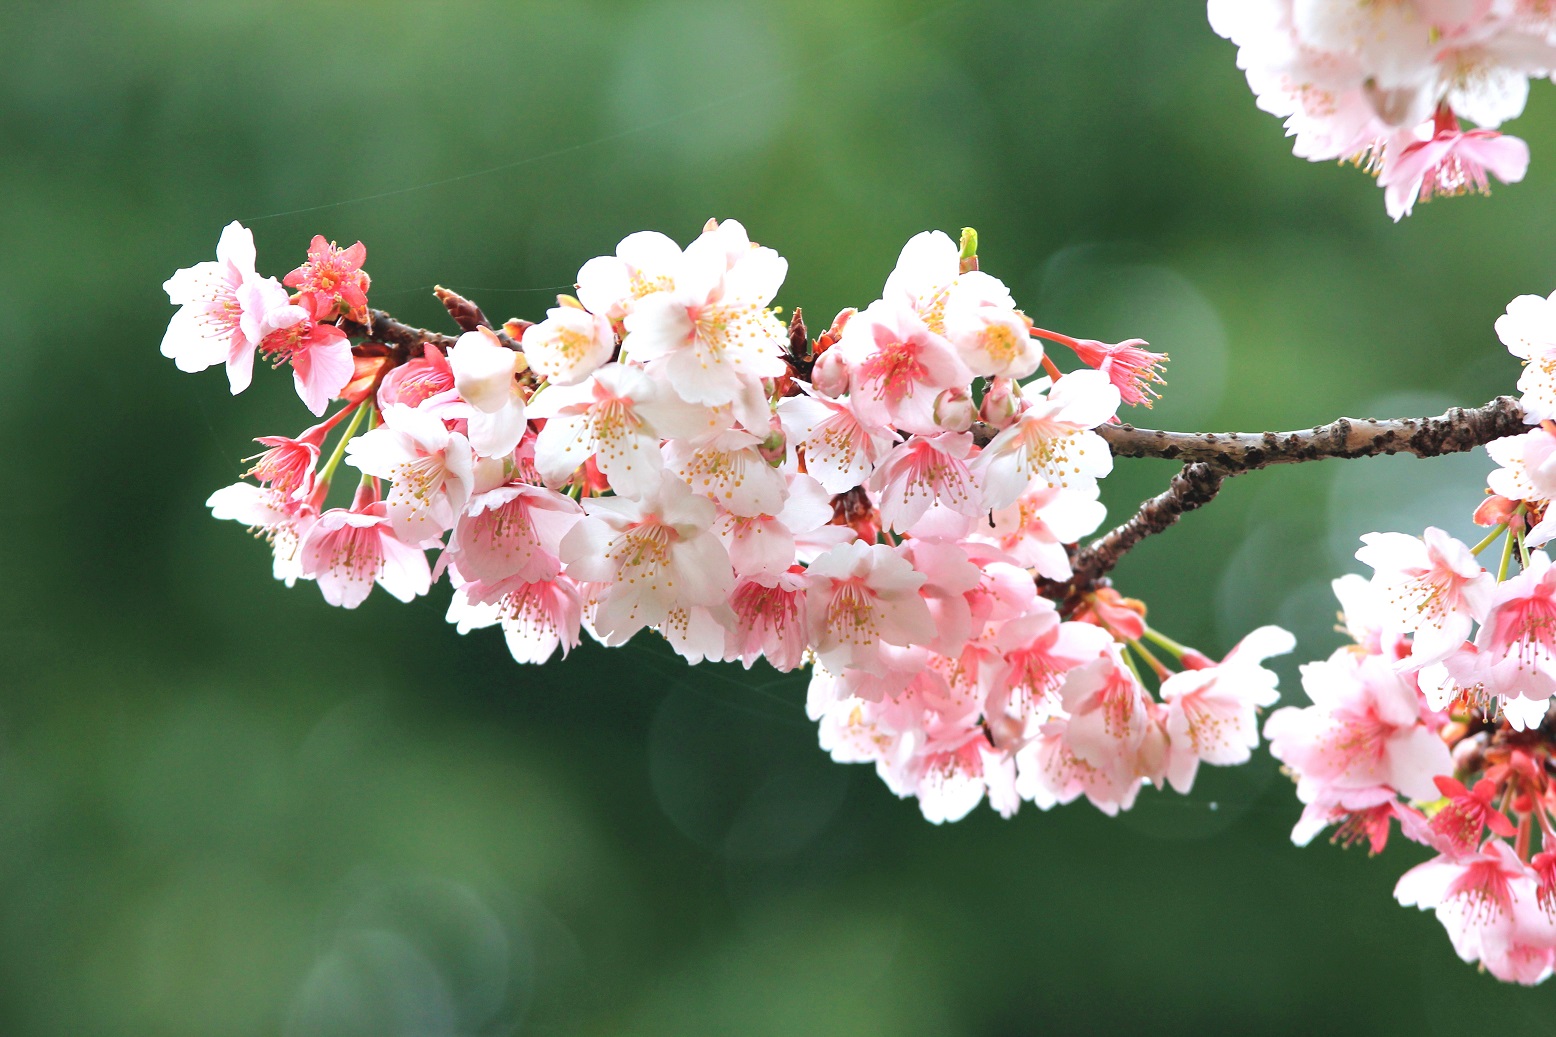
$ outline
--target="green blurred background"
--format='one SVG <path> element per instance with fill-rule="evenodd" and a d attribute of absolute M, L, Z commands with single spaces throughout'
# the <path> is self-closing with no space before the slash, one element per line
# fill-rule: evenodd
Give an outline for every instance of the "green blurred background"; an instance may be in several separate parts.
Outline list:
<path fill-rule="evenodd" d="M 266 549 L 205 512 L 204 497 L 236 477 L 254 434 L 298 431 L 307 419 L 283 375 L 233 401 L 219 372 L 185 377 L 158 353 L 171 271 L 210 258 L 221 226 L 237 217 L 255 229 L 262 273 L 285 274 L 314 234 L 367 243 L 376 305 L 441 328 L 433 282 L 464 290 L 495 316 L 538 316 L 583 262 L 640 228 L 689 240 L 709 216 L 738 218 L 793 265 L 779 302 L 813 318 L 874 299 L 904 240 L 921 229 L 979 227 L 984 264 L 1041 324 L 1104 340 L 1140 335 L 1173 354 L 1168 397 L 1141 421 L 1177 428 L 1305 426 L 1343 414 L 1426 413 L 1510 391 L 1517 369 L 1490 331 L 1511 296 L 1556 288 L 1556 87 L 1538 83 L 1519 131 L 1536 155 L 1528 181 L 1489 198 L 1436 202 L 1395 227 L 1365 175 L 1295 159 L 1193 0 L 1060 0 L 950 4 L 871 0 L 495 3 L 9 0 L 0 11 L 0 351 L 0 424 L 11 482 L 0 552 L 0 1035 L 663 1035 L 1386 1034 L 1550 1034 L 1556 989 L 1510 990 L 1458 963 L 1435 920 L 1392 903 L 1393 881 L 1423 854 L 1401 845 L 1381 859 L 1287 842 L 1299 806 L 1267 755 L 1236 771 L 1204 771 L 1192 797 L 1145 792 L 1135 812 L 1112 821 L 1085 805 L 933 828 L 865 769 L 831 764 L 802 713 L 803 678 L 729 667 L 685 667 L 653 639 L 532 670 L 514 666 L 492 630 L 461 638 L 441 620 L 447 588 L 407 608 L 376 595 L 355 613 L 271 581 Z M 1167 631 L 1219 655 L 1252 625 L 1284 622 L 1313 659 L 1338 644 L 1328 586 L 1369 528 L 1465 527 L 1489 463 L 1479 456 L 1304 466 L 1237 479 L 1215 505 L 1132 554 L 1117 574 Z M 1126 461 L 1105 488 L 1115 516 L 1164 483 L 1171 466 Z"/>

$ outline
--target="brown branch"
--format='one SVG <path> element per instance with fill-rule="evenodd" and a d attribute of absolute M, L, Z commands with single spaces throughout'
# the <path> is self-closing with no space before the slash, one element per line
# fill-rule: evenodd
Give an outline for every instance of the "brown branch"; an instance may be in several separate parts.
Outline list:
<path fill-rule="evenodd" d="M 1122 556 L 1144 539 L 1173 525 L 1181 515 L 1213 500 L 1225 478 L 1271 465 L 1403 453 L 1424 457 L 1463 452 L 1527 430 L 1522 407 L 1515 398 L 1503 396 L 1474 409 L 1453 408 L 1441 415 L 1427 418 L 1382 420 L 1341 418 L 1309 430 L 1278 433 L 1179 433 L 1113 425 L 1097 429 L 1117 457 L 1156 458 L 1186 462 L 1166 491 L 1143 502 L 1131 519 L 1072 555 L 1072 579 L 1063 582 L 1043 581 L 1042 593 L 1070 606 L 1117 565 Z"/>
<path fill-rule="evenodd" d="M 1474 409 L 1453 408 L 1442 415 L 1427 418 L 1382 420 L 1342 418 L 1306 431 L 1252 433 L 1184 433 L 1135 428 L 1128 424 L 1104 426 L 1097 429 L 1116 457 L 1161 458 L 1185 463 L 1204 462 L 1234 473 L 1277 464 L 1402 453 L 1425 457 L 1465 451 L 1497 439 L 1527 431 L 1521 406 L 1515 398 L 1503 396 Z"/>
<path fill-rule="evenodd" d="M 340 321 L 340 327 L 348 336 L 364 338 L 393 347 L 402 354 L 401 359 L 420 356 L 425 345 L 430 344 L 446 351 L 457 342 L 457 337 L 442 334 L 403 323 L 381 310 L 371 309 L 369 323 L 346 320 Z"/>

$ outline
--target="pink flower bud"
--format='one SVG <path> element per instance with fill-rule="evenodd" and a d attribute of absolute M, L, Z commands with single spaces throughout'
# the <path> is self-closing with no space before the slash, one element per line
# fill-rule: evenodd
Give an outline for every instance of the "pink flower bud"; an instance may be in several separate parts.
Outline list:
<path fill-rule="evenodd" d="M 981 420 L 996 429 L 1005 429 L 1022 410 L 1019 384 L 1012 379 L 1001 377 L 992 378 L 979 408 L 979 415 Z"/>
<path fill-rule="evenodd" d="M 812 369 L 812 385 L 819 391 L 829 396 L 836 397 L 846 394 L 849 390 L 849 371 L 846 363 L 840 353 L 834 350 L 830 350 L 821 354 L 816 360 Z"/>
<path fill-rule="evenodd" d="M 970 395 L 964 388 L 954 387 L 941 392 L 933 404 L 933 419 L 938 426 L 949 431 L 958 432 L 966 431 L 978 415 Z"/>

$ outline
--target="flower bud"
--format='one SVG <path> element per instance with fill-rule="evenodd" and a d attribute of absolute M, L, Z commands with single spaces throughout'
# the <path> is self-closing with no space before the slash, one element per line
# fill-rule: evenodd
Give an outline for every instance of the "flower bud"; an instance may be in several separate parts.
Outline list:
<path fill-rule="evenodd" d="M 785 461 L 787 454 L 787 442 L 784 433 L 779 429 L 774 429 L 768 435 L 758 446 L 758 452 L 768 464 L 775 468 L 780 467 Z"/>
<path fill-rule="evenodd" d="M 970 395 L 965 389 L 958 387 L 951 387 L 938 395 L 933 406 L 933 421 L 940 427 L 948 431 L 959 432 L 966 431 L 977 417 L 976 410 Z"/>
<path fill-rule="evenodd" d="M 1009 425 L 1021 411 L 1020 385 L 1012 379 L 1001 377 L 992 378 L 979 408 L 979 415 L 982 421 L 996 429 L 1003 429 Z"/>
<path fill-rule="evenodd" d="M 811 374 L 812 385 L 819 391 L 829 396 L 836 397 L 846 394 L 849 389 L 849 372 L 846 362 L 838 352 L 830 350 L 821 354 L 814 363 Z"/>

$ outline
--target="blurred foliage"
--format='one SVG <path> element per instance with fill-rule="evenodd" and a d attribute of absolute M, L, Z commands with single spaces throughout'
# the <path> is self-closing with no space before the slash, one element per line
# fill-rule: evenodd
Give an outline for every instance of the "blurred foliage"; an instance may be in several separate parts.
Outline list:
<path fill-rule="evenodd" d="M 1396 227 L 1364 175 L 1293 159 L 1276 120 L 1261 113 L 1197 0 L 993 0 L 983 3 L 810 0 L 340 2 L 13 0 L 0 9 L 0 325 L 6 332 L 0 415 L 12 486 L 0 555 L 0 1034 L 319 1037 L 501 1034 L 1012 1035 L 1035 1033 L 1548 1034 L 1556 989 L 1508 990 L 1458 963 L 1436 921 L 1390 899 L 1411 847 L 1380 859 L 1287 843 L 1298 804 L 1267 755 L 1242 770 L 1205 772 L 1192 797 L 1146 793 L 1135 813 L 1110 821 L 1084 805 L 932 828 L 865 770 L 830 764 L 802 713 L 803 678 L 682 664 L 653 640 L 532 670 L 512 665 L 495 633 L 461 638 L 441 621 L 445 598 L 342 612 L 271 582 L 266 551 L 203 509 L 206 494 L 236 477 L 253 434 L 299 430 L 305 418 L 283 376 L 232 401 L 218 372 L 186 377 L 157 355 L 171 271 L 210 257 L 220 226 L 238 217 L 256 229 L 262 272 L 285 273 L 314 234 L 367 242 L 376 304 L 441 327 L 432 282 L 464 290 L 496 315 L 537 316 L 583 261 L 643 227 L 690 239 L 708 216 L 736 217 L 793 263 L 780 302 L 821 319 L 874 298 L 903 241 L 923 228 L 979 227 L 985 264 L 1042 324 L 1103 339 L 1140 335 L 1174 354 L 1169 393 L 1149 419 L 1178 428 L 1304 426 L 1344 413 L 1420 413 L 1509 391 L 1517 370 L 1490 330 L 1511 296 L 1556 288 L 1556 87 L 1538 85 L 1519 131 L 1537 156 L 1527 182 L 1486 199 L 1437 202 Z M 1126 560 L 1120 584 L 1154 603 L 1157 625 L 1216 654 L 1260 622 L 1290 624 L 1311 659 L 1336 645 L 1328 587 L 1367 528 L 1464 527 L 1489 463 L 1468 456 L 1437 464 L 1390 459 L 1258 473 Z M 1167 465 L 1124 463 L 1106 489 L 1116 514 L 1165 482 Z"/>

